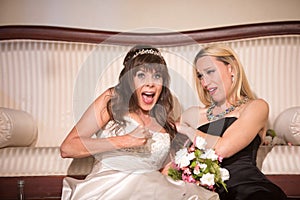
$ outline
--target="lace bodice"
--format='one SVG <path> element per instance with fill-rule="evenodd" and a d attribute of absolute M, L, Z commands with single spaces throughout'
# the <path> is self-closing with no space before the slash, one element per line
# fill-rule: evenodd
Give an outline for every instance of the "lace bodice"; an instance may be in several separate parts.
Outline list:
<path fill-rule="evenodd" d="M 165 133 L 157 132 L 153 132 L 149 131 L 152 133 L 152 138 L 148 140 L 150 142 L 149 145 L 145 145 L 145 148 L 149 148 L 149 150 L 144 152 L 140 151 L 142 149 L 133 150 L 135 149 L 123 149 L 98 154 L 94 157 L 98 160 L 95 167 L 102 171 L 106 169 L 111 169 L 123 171 L 146 171 L 159 170 L 162 166 L 169 152 L 170 148 L 170 139 L 169 134 Z M 134 120 L 126 116 L 127 124 L 125 128 L 117 127 L 113 122 L 109 122 L 103 131 L 98 133 L 98 137 L 101 138 L 114 137 L 118 135 L 122 135 L 127 134 L 139 126 L 139 124 Z"/>

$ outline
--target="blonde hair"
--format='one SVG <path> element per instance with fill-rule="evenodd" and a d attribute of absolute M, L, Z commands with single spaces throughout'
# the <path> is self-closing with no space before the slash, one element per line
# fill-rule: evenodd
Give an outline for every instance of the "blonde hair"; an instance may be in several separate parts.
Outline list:
<path fill-rule="evenodd" d="M 222 62 L 227 65 L 230 64 L 234 71 L 235 71 L 235 75 L 232 86 L 228 94 L 229 99 L 228 100 L 231 104 L 236 105 L 237 101 L 241 100 L 243 96 L 244 97 L 248 97 L 250 99 L 255 99 L 255 96 L 251 89 L 246 76 L 242 65 L 238 58 L 237 54 L 228 46 L 219 44 L 212 44 L 214 45 L 209 45 L 200 50 L 196 56 L 194 60 L 194 77 L 196 85 L 198 96 L 201 102 L 206 106 L 212 105 L 211 98 L 208 92 L 203 88 L 197 75 L 196 67 L 196 63 L 199 58 L 206 56 L 214 56 L 217 60 Z"/>

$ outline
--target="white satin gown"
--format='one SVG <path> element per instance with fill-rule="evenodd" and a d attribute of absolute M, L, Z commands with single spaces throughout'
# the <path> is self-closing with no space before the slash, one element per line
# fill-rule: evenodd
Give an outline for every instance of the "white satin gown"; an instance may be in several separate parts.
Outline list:
<path fill-rule="evenodd" d="M 150 151 L 138 151 L 134 152 L 119 150 L 103 153 L 95 155 L 95 163 L 92 172 L 83 180 L 79 180 L 69 177 L 65 178 L 63 181 L 62 200 L 149 200 L 196 200 L 219 199 L 218 194 L 199 186 L 181 181 L 175 181 L 171 178 L 160 173 L 159 171 L 162 167 L 170 149 L 170 141 L 169 134 L 157 132 L 153 132 Z M 103 131 L 97 136 L 102 138 L 115 136 L 117 134 L 126 134 L 136 128 L 139 124 L 131 118 L 126 118 L 128 121 L 126 128 L 121 128 L 116 132 L 112 123 L 109 123 Z"/>

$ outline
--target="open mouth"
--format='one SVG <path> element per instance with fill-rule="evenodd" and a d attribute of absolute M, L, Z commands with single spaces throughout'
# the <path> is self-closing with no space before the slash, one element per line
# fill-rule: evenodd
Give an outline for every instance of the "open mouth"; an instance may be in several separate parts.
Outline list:
<path fill-rule="evenodd" d="M 217 88 L 215 87 L 213 88 L 209 88 L 207 89 L 210 94 L 211 95 L 215 93 L 213 92 L 215 92 Z"/>
<path fill-rule="evenodd" d="M 148 104 L 152 104 L 154 100 L 155 93 L 153 92 L 143 92 L 142 94 L 142 98 L 145 103 Z"/>

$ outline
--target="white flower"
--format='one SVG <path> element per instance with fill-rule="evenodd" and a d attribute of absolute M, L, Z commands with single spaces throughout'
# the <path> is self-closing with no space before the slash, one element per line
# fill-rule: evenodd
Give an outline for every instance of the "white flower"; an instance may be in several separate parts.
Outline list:
<path fill-rule="evenodd" d="M 194 174 L 196 175 L 200 174 L 200 168 L 199 167 L 195 167 L 193 171 Z"/>
<path fill-rule="evenodd" d="M 202 163 L 198 166 L 202 169 L 205 170 L 207 168 L 207 164 L 203 163 Z"/>
<path fill-rule="evenodd" d="M 205 174 L 200 178 L 201 184 L 205 185 L 212 186 L 215 184 L 214 179 L 214 174 L 208 173 Z"/>
<path fill-rule="evenodd" d="M 189 151 L 185 148 L 183 148 L 176 152 L 175 159 L 175 164 L 179 165 L 180 168 L 188 166 L 190 164 L 190 160 L 194 159 L 195 157 L 194 152 L 190 153 L 187 152 Z"/>
<path fill-rule="evenodd" d="M 174 180 L 182 180 L 186 182 L 194 183 L 199 184 L 211 190 L 213 190 L 216 183 L 221 184 L 227 190 L 224 182 L 230 178 L 229 170 L 220 167 L 219 163 L 222 160 L 218 157 L 213 149 L 199 149 L 199 147 L 202 148 L 206 143 L 204 139 L 200 137 L 195 140 L 195 146 L 188 148 L 184 148 L 177 151 L 175 156 L 174 163 L 177 166 L 174 168 L 170 168 L 168 172 L 170 176 L 174 178 Z M 196 162 L 190 162 L 196 158 L 196 154 L 197 156 Z M 218 174 L 218 178 L 215 180 L 216 174 Z M 198 145 L 196 148 L 196 141 L 198 141 Z M 212 171 L 215 173 L 210 173 L 207 171 Z"/>
<path fill-rule="evenodd" d="M 195 146 L 199 149 L 205 149 L 205 147 L 207 143 L 205 139 L 203 137 L 197 136 L 195 140 Z"/>
<path fill-rule="evenodd" d="M 193 171 L 193 173 L 197 175 L 200 174 L 202 168 L 202 172 L 203 171 L 207 168 L 207 164 L 203 163 L 201 163 L 197 162 L 196 166 Z"/>
<path fill-rule="evenodd" d="M 224 168 L 220 168 L 220 170 L 222 181 L 224 181 L 229 180 L 230 176 L 230 175 L 228 170 Z"/>
<path fill-rule="evenodd" d="M 218 155 L 216 155 L 215 151 L 212 149 L 209 149 L 205 150 L 205 151 L 200 157 L 204 159 L 212 159 L 210 160 L 214 161 L 218 159 Z"/>

